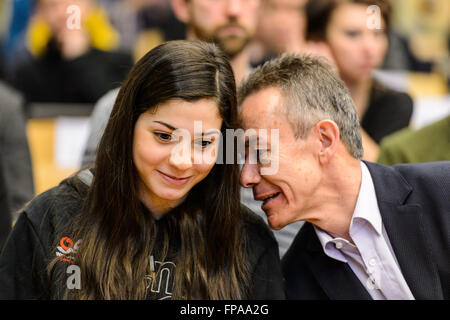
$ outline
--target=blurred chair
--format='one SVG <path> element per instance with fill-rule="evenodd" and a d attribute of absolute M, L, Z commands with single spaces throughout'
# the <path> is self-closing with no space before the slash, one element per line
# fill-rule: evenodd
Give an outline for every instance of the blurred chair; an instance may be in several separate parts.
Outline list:
<path fill-rule="evenodd" d="M 34 178 L 36 189 L 36 194 L 42 193 L 52 187 L 56 186 L 60 181 L 69 176 L 81 168 L 81 160 L 88 133 L 89 125 L 88 119 L 93 109 L 93 104 L 36 103 L 32 104 L 27 107 L 28 113 L 27 130 L 33 166 Z"/>

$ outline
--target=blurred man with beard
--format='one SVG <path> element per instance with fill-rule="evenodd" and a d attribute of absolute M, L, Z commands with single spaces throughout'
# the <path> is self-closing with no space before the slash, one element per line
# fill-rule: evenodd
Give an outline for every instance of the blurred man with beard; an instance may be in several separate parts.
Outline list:
<path fill-rule="evenodd" d="M 257 25 L 258 11 L 262 0 L 172 0 L 172 6 L 175 14 L 179 20 L 186 24 L 187 28 L 187 40 L 199 40 L 216 43 L 227 55 L 229 58 L 238 83 L 246 76 L 249 70 L 250 61 L 248 44 L 251 42 L 255 34 Z"/>

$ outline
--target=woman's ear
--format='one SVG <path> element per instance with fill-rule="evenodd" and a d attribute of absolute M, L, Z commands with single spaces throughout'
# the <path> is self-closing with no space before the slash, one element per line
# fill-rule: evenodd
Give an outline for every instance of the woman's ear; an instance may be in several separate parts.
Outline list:
<path fill-rule="evenodd" d="M 188 6 L 188 1 L 190 0 L 171 0 L 171 5 L 174 13 L 178 20 L 179 20 L 185 24 L 188 24 L 190 20 L 190 16 Z"/>
<path fill-rule="evenodd" d="M 321 163 L 325 165 L 329 163 L 337 151 L 340 143 L 340 134 L 338 125 L 334 121 L 330 120 L 322 120 L 315 125 L 318 136 L 320 140 L 321 148 L 319 154 L 319 159 Z"/>

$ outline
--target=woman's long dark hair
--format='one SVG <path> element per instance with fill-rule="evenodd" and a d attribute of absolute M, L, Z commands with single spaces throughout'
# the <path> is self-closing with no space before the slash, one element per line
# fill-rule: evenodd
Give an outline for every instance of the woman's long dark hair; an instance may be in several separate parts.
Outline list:
<path fill-rule="evenodd" d="M 173 295 L 174 299 L 242 299 L 248 297 L 249 277 L 242 229 L 243 225 L 239 198 L 239 169 L 237 164 L 215 164 L 209 175 L 192 189 L 181 207 L 167 215 L 169 228 L 160 230 L 150 214 L 146 214 L 138 197 L 138 176 L 132 157 L 134 127 L 139 116 L 144 112 L 174 98 L 192 101 L 208 98 L 216 100 L 223 123 L 222 128 L 223 147 L 226 143 L 225 129 L 236 127 L 237 117 L 235 80 L 230 65 L 222 52 L 213 44 L 185 41 L 176 41 L 163 44 L 148 52 L 132 69 L 120 90 L 98 149 L 93 183 L 88 192 L 84 208 L 73 225 L 72 232 L 74 239 L 83 239 L 74 257 L 74 263 L 81 269 L 81 290 L 70 290 L 68 297 L 79 299 L 145 299 L 148 295 L 144 278 L 150 275 L 154 280 L 155 274 L 149 268 L 149 256 L 154 252 L 156 235 L 159 231 L 163 240 L 163 260 L 174 235 L 180 245 L 176 255 L 176 269 Z"/>

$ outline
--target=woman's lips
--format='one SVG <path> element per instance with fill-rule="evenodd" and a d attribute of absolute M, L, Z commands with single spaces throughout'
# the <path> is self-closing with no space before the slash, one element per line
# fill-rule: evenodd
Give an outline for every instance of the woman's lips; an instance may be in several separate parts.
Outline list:
<path fill-rule="evenodd" d="M 192 176 L 186 177 L 184 177 L 180 178 L 166 174 L 158 170 L 156 170 L 160 175 L 163 179 L 165 181 L 169 184 L 175 186 L 182 186 L 188 182 L 191 177 Z"/>

